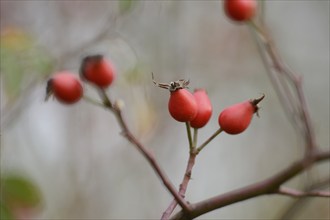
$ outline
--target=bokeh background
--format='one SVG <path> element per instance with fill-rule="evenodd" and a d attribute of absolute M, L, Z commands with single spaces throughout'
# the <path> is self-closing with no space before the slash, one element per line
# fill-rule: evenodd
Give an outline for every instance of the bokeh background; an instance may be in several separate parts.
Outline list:
<path fill-rule="evenodd" d="M 182 78 L 190 79 L 192 88 L 206 88 L 214 107 L 214 113 L 208 125 L 200 131 L 199 140 L 204 140 L 218 128 L 217 116 L 224 107 L 265 93 L 266 97 L 261 105 L 260 118 L 255 117 L 249 129 L 241 135 L 233 136 L 221 134 L 198 156 L 186 197 L 189 201 L 194 202 L 261 180 L 275 173 L 303 155 L 303 140 L 288 120 L 263 66 L 256 44 L 247 26 L 229 21 L 224 14 L 221 1 L 0 1 L 1 60 L 1 175 L 15 174 L 23 176 L 33 182 L 41 194 L 42 202 L 37 211 L 30 216 L 40 219 L 158 219 L 172 199 L 146 161 L 132 145 L 120 135 L 120 130 L 113 115 L 104 109 L 83 101 L 71 106 L 62 105 L 55 100 L 44 102 L 46 80 L 57 71 L 65 69 L 77 73 L 81 59 L 87 55 L 100 53 L 112 60 L 117 70 L 117 81 L 108 91 L 111 97 L 125 101 L 124 113 L 133 132 L 155 155 L 164 170 L 176 186 L 181 182 L 188 155 L 188 145 L 184 124 L 173 121 L 167 110 L 168 92 L 154 87 L 150 73 L 154 72 L 156 79 L 161 82 L 168 82 Z M 315 129 L 318 144 L 324 148 L 329 148 L 329 1 L 266 1 L 264 10 L 265 20 L 277 46 L 286 62 L 303 77 L 305 91 Z M 295 200 L 291 198 L 280 196 L 264 196 L 229 206 L 204 215 L 197 219 L 279 219 Z M 328 219 L 330 215 L 330 199 L 312 198 L 302 204 L 290 217 L 298 219 Z M 285 185 L 301 188 L 310 183 L 326 178 L 330 170 L 328 162 L 314 167 L 309 175 L 303 174 Z M 99 98 L 91 86 L 85 85 L 86 96 Z"/>

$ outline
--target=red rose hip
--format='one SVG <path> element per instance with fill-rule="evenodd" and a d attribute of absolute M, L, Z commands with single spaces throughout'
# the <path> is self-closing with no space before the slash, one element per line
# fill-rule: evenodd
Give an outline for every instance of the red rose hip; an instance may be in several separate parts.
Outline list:
<path fill-rule="evenodd" d="M 254 113 L 258 112 L 258 108 L 257 104 L 264 98 L 264 94 L 263 96 L 257 99 L 245 101 L 245 102 L 235 104 L 224 109 L 220 114 L 218 120 L 220 126 L 222 130 L 229 134 L 238 134 L 242 132 L 248 127 L 250 123 Z"/>
<path fill-rule="evenodd" d="M 168 104 L 168 109 L 170 113 L 171 116 L 176 120 L 180 122 L 188 122 L 194 119 L 197 114 L 197 109 L 198 109 L 196 101 L 193 95 L 187 90 L 183 88 L 182 89 L 178 89 L 174 91 L 171 91 L 170 98 Z"/>
<path fill-rule="evenodd" d="M 212 105 L 210 100 L 205 90 L 203 89 L 197 89 L 193 94 L 197 103 L 198 109 L 196 117 L 191 121 L 190 122 L 191 127 L 196 128 L 201 128 L 205 126 L 208 122 L 212 114 Z"/>
<path fill-rule="evenodd" d="M 71 104 L 75 103 L 81 99 L 83 95 L 83 88 L 78 78 L 73 74 L 67 71 L 63 71 L 56 74 L 50 79 L 48 80 L 46 92 L 46 101 L 52 94 L 59 101 L 66 104 Z"/>
<path fill-rule="evenodd" d="M 168 104 L 168 109 L 171 116 L 176 120 L 180 122 L 189 122 L 194 119 L 197 114 L 197 103 L 193 95 L 186 89 L 189 83 L 189 80 L 187 81 L 183 79 L 174 82 L 166 83 L 159 83 L 154 80 L 154 77 L 152 73 L 152 79 L 154 84 L 159 87 L 170 91 L 170 98 Z"/>
<path fill-rule="evenodd" d="M 84 58 L 81 64 L 80 69 L 80 75 L 82 79 L 88 81 L 97 86 L 103 88 L 105 88 L 111 85 L 115 77 L 115 72 L 114 68 L 112 64 L 109 60 L 107 60 L 101 55 L 91 55 L 93 56 L 88 56 Z"/>
<path fill-rule="evenodd" d="M 235 21 L 246 21 L 252 19 L 252 18 L 255 14 L 257 9 L 257 1 L 255 0 L 225 0 L 224 3 L 224 10 L 227 16 L 231 19 Z"/>

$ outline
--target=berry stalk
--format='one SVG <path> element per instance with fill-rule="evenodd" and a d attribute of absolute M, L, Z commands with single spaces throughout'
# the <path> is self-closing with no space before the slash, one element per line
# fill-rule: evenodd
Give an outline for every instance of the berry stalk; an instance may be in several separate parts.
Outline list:
<path fill-rule="evenodd" d="M 220 127 L 213 135 L 210 136 L 212 137 L 210 137 L 202 144 L 196 149 L 196 152 L 197 154 L 208 144 L 218 135 L 223 131 Z"/>

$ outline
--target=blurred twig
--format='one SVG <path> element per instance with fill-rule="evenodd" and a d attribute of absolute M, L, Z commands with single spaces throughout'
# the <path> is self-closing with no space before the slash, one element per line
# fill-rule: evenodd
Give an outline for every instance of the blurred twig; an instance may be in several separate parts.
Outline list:
<path fill-rule="evenodd" d="M 20 96 L 13 100 L 4 103 L 0 103 L 4 106 L 1 106 L 1 120 L 0 125 L 2 129 L 4 129 L 10 126 L 15 119 L 17 119 L 20 114 L 27 109 L 31 102 L 31 98 L 30 97 L 31 93 L 35 90 L 36 87 L 39 82 L 39 79 L 35 78 L 34 77 L 33 81 L 26 85 L 22 89 Z"/>
<path fill-rule="evenodd" d="M 114 19 L 113 15 L 109 14 L 109 16 L 105 19 L 104 26 L 103 28 L 100 28 L 100 31 L 96 33 L 93 37 L 85 42 L 81 43 L 80 46 L 78 46 L 61 54 L 59 57 L 57 67 L 58 65 L 61 69 L 62 67 L 64 62 L 65 62 L 70 59 L 68 58 L 74 57 L 86 48 L 90 47 L 108 37 L 109 33 L 114 29 L 109 28 L 112 26 L 110 24 L 114 23 Z"/>
<path fill-rule="evenodd" d="M 291 70 L 281 58 L 266 27 L 264 26 L 260 26 L 250 21 L 250 26 L 259 46 L 259 51 L 265 66 L 269 74 L 275 89 L 282 103 L 284 108 L 288 114 L 289 119 L 293 121 L 296 128 L 300 130 L 306 141 L 306 150 L 305 152 L 306 156 L 314 149 L 316 148 L 316 144 L 314 131 L 308 109 L 302 86 L 302 77 Z"/>
<path fill-rule="evenodd" d="M 280 216 L 278 219 L 286 220 L 287 219 L 292 219 L 292 217 L 297 211 L 301 209 L 301 208 L 305 203 L 305 202 L 309 201 L 312 197 L 300 197 L 294 201 Z M 311 191 L 320 190 L 326 187 L 329 187 L 330 185 L 330 177 L 312 184 L 303 190 L 308 192 Z"/>
<path fill-rule="evenodd" d="M 312 191 L 302 191 L 285 187 L 280 187 L 277 191 L 278 194 L 291 196 L 292 197 L 308 197 L 312 196 L 317 197 L 330 197 L 330 192 L 328 191 L 310 190 Z"/>

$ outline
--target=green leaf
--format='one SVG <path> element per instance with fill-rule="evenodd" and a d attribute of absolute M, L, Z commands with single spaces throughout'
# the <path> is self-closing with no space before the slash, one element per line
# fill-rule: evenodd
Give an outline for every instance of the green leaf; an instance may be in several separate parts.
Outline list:
<path fill-rule="evenodd" d="M 38 45 L 32 37 L 19 29 L 8 28 L 3 31 L 0 37 L 0 57 L 1 61 L 0 72 L 4 81 L 4 92 L 8 99 L 15 99 L 24 91 L 25 85 L 24 83 L 29 83 L 36 80 L 44 78 L 44 76 L 50 74 L 52 69 L 52 61 L 50 57 L 40 45 Z"/>
<path fill-rule="evenodd" d="M 1 201 L 0 204 L 0 219 L 3 220 L 14 220 L 14 219 L 11 213 L 10 212 Z"/>
<path fill-rule="evenodd" d="M 7 175 L 1 179 L 2 192 L 1 199 L 5 204 L 23 205 L 25 206 L 27 205 L 32 207 L 37 205 L 40 204 L 41 200 L 41 195 L 39 190 L 37 186 L 31 182 L 31 181 L 24 177 L 16 175 Z"/>

